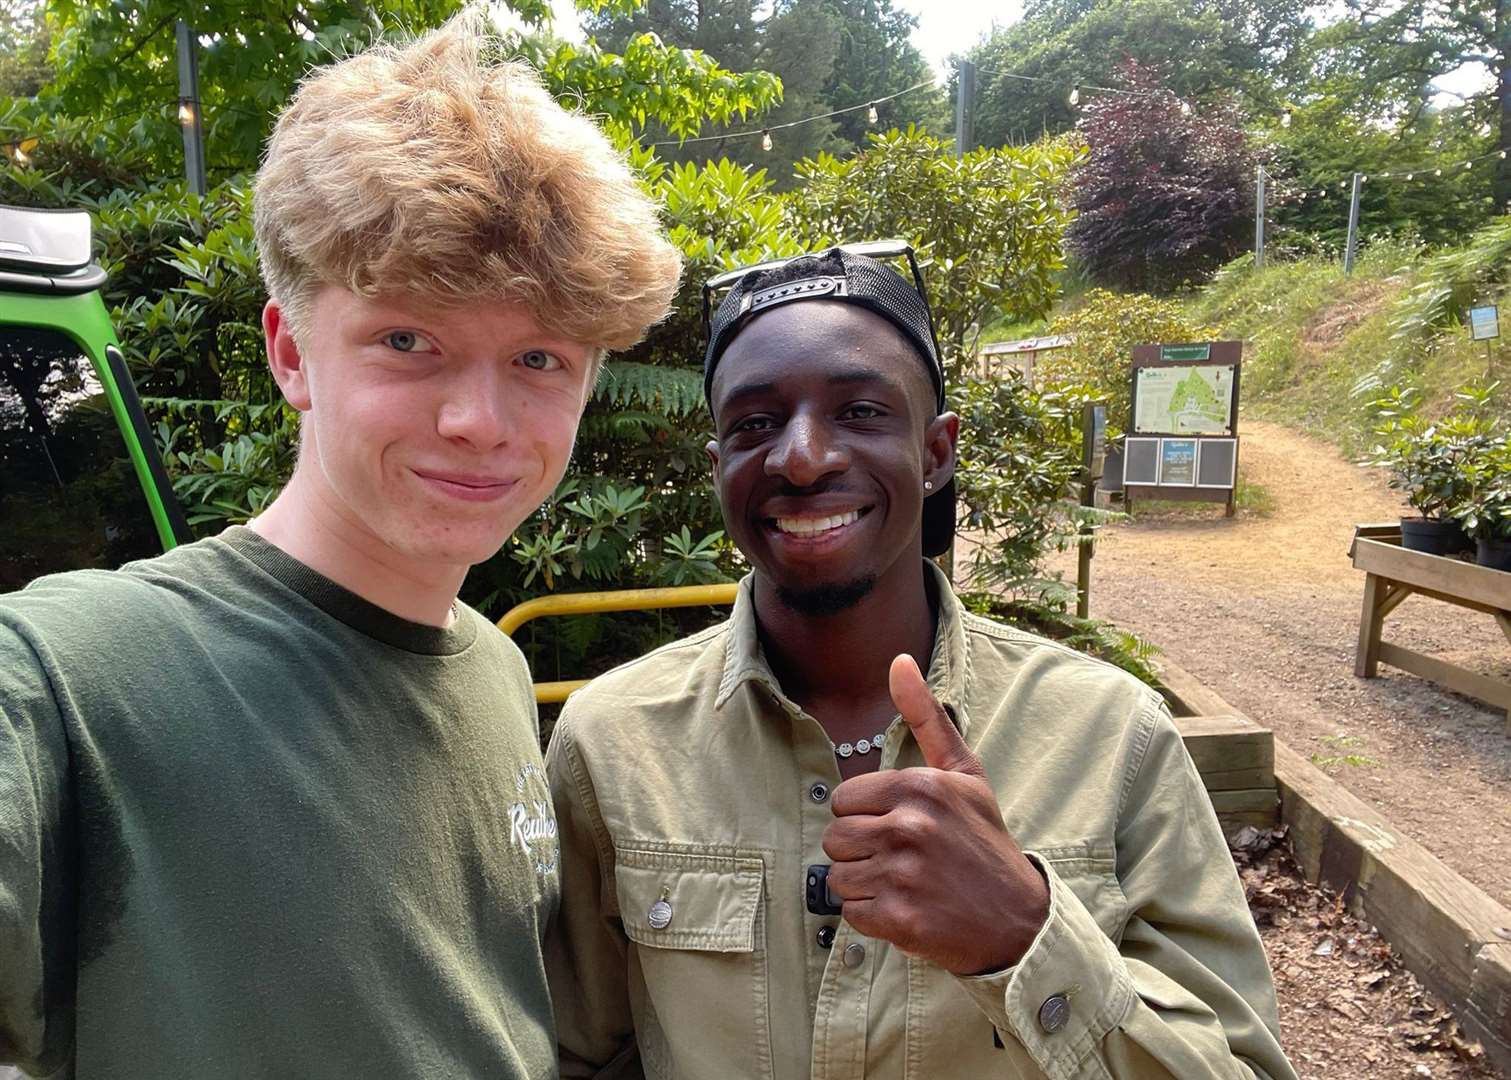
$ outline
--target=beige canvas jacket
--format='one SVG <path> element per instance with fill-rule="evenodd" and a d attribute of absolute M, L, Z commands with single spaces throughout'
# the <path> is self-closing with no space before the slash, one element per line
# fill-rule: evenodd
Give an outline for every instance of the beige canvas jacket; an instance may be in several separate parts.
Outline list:
<path fill-rule="evenodd" d="M 1053 643 L 964 612 L 937 571 L 941 611 L 928 681 L 986 767 L 1009 831 L 1046 874 L 1052 892 L 1049 919 L 1020 964 L 1002 973 L 962 979 L 805 908 L 804 868 L 829 861 L 820 846 L 839 776 L 832 747 L 819 723 L 784 696 L 761 655 L 748 577 L 728 621 L 620 667 L 574 695 L 565 708 L 546 758 L 561 834 L 561 908 L 546 948 L 565 1077 L 643 1076 L 658 1080 L 800 1080 L 1032 1078 L 1294 1077 L 1277 1042 L 1277 1012 L 1270 971 L 1214 813 L 1160 697 L 1125 673 Z M 900 719 L 887 734 L 881 768 L 920 766 L 920 750 Z"/>

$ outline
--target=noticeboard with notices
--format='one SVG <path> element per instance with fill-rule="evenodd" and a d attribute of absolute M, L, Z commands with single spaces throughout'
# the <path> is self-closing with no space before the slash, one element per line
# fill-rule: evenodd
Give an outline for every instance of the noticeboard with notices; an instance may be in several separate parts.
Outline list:
<path fill-rule="evenodd" d="M 1242 343 L 1235 340 L 1197 343 L 1155 344 L 1136 346 L 1132 358 L 1131 410 L 1124 447 L 1123 491 L 1130 506 L 1135 497 L 1226 502 L 1228 516 L 1233 515 L 1238 441 L 1237 429 Z"/>

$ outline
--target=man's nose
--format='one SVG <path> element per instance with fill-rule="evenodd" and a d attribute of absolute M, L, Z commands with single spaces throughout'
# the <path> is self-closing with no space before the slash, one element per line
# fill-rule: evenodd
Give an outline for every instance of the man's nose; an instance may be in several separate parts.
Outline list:
<path fill-rule="evenodd" d="M 503 379 L 499 377 L 492 364 L 482 364 L 448 384 L 437 417 L 437 432 L 445 439 L 462 441 L 480 449 L 490 449 L 508 441 L 516 424 L 515 403 Z"/>
<path fill-rule="evenodd" d="M 766 456 L 764 469 L 768 475 L 779 476 L 796 487 L 809 487 L 828 475 L 847 470 L 849 463 L 848 453 L 833 438 L 829 426 L 816 417 L 799 415 L 787 423 Z"/>

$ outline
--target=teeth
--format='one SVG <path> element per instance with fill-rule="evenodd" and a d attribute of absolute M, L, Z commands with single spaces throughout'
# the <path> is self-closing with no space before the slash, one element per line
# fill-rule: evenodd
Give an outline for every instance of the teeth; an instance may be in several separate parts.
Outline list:
<path fill-rule="evenodd" d="M 781 532 L 803 536 L 811 536 L 858 521 L 860 515 L 857 510 L 843 514 L 819 518 L 775 518 L 776 528 Z"/>

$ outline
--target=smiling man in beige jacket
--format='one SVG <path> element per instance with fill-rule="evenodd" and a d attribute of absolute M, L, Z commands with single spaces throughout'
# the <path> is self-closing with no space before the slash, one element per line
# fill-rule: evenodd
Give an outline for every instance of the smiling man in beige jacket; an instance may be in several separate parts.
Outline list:
<path fill-rule="evenodd" d="M 547 758 L 563 846 L 561 912 L 547 949 L 565 1076 L 858 1080 L 1293 1077 L 1278 1043 L 1275 997 L 1265 957 L 1213 810 L 1160 697 L 1124 673 L 1061 646 L 966 613 L 928 557 L 947 549 L 953 532 L 956 417 L 944 410 L 943 377 L 921 288 L 866 256 L 838 250 L 741 276 L 712 321 L 706 382 L 717 435 L 709 450 L 728 532 L 752 564 L 728 621 L 602 676 L 567 702 Z M 823 863 L 840 911 L 827 904 L 810 868 Z"/>

